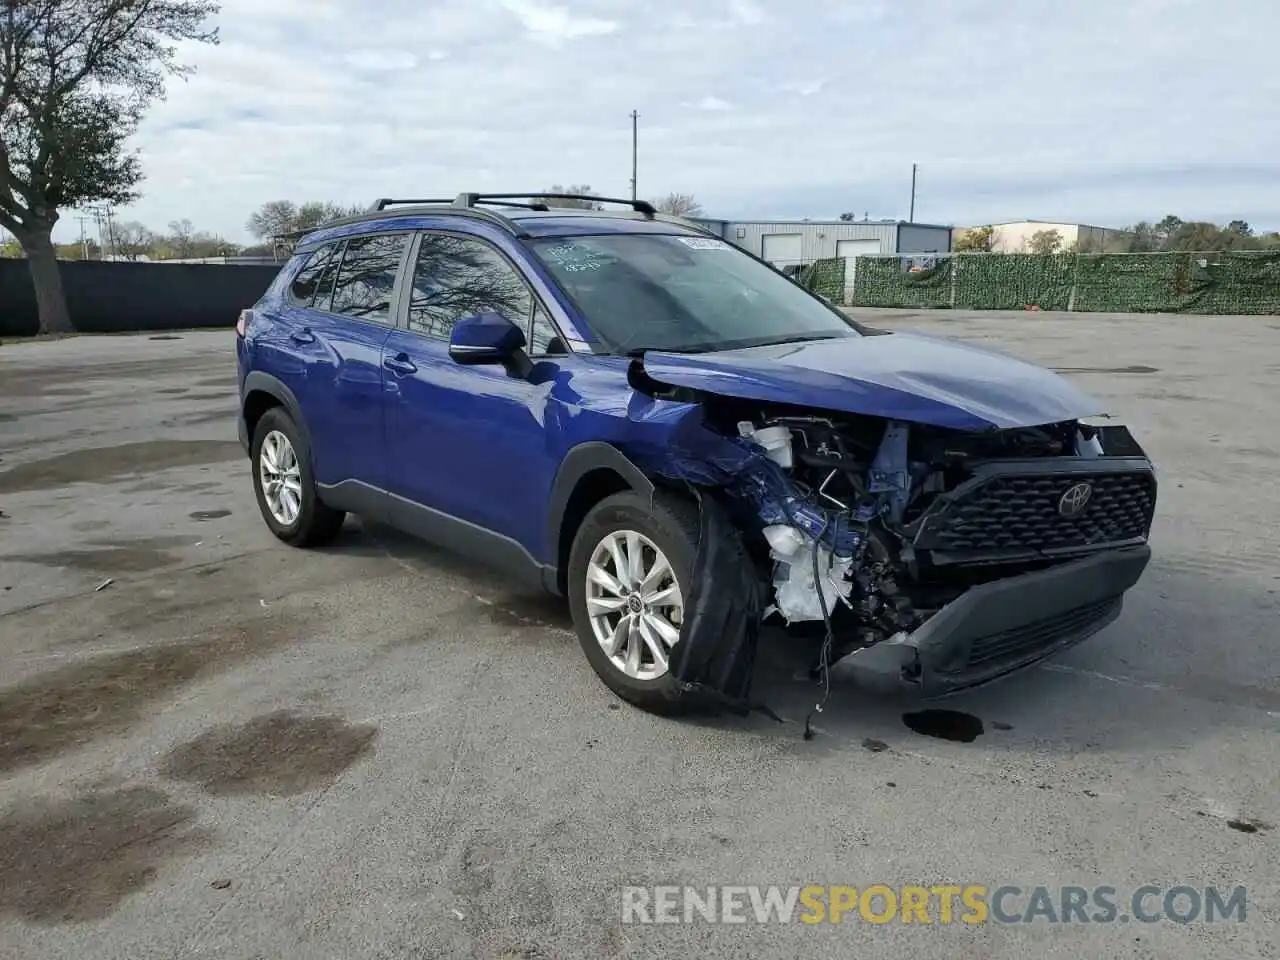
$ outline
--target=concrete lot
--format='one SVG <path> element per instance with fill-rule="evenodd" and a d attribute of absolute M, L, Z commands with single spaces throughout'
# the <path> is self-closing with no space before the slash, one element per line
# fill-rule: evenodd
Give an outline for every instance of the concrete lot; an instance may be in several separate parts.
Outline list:
<path fill-rule="evenodd" d="M 917 705 L 868 695 L 840 677 L 813 741 L 802 740 L 800 722 L 816 696 L 777 637 L 767 642 L 758 689 L 789 723 L 765 719 L 665 722 L 617 703 L 588 669 L 563 609 L 428 547 L 352 522 L 335 548 L 303 553 L 276 543 L 260 520 L 234 428 L 234 371 L 229 332 L 79 339 L 0 346 L 0 957 L 32 958 L 625 957 L 1277 957 L 1280 947 L 1280 711 L 1277 393 L 1280 323 L 1271 318 L 941 315 L 862 311 L 870 322 L 976 339 L 1064 370 L 1129 420 L 1161 468 L 1154 562 L 1115 625 L 1055 663 L 944 705 L 983 722 L 977 739 L 961 743 L 913 732 L 902 717 Z M 1121 904 L 1141 884 L 1248 887 L 1247 922 L 934 925 L 621 925 L 618 894 L 622 884 L 852 884 L 1113 885 Z"/>

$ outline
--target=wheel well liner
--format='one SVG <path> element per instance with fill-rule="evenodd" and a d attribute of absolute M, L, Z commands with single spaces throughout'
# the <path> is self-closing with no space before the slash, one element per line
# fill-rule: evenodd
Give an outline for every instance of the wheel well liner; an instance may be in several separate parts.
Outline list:
<path fill-rule="evenodd" d="M 568 558 L 573 539 L 582 521 L 593 506 L 606 497 L 629 489 L 648 497 L 652 496 L 655 488 L 653 482 L 629 459 L 615 447 L 603 441 L 590 441 L 574 447 L 562 461 L 553 484 L 548 511 L 547 545 L 554 551 L 552 559 L 557 569 L 557 589 L 562 594 L 566 594 Z"/>

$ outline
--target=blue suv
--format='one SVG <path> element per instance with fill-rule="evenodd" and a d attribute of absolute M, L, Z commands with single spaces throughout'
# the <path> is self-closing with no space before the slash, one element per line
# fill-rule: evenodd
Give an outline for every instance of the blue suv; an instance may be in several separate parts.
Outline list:
<path fill-rule="evenodd" d="M 281 541 L 319 547 L 337 535 L 348 512 L 379 521 L 496 564 L 513 576 L 567 598 L 584 652 L 599 677 L 622 698 L 654 711 L 704 699 L 749 708 L 754 657 L 763 623 L 823 638 L 812 666 L 817 679 L 842 657 L 867 674 L 939 695 L 1002 677 L 1082 640 L 1113 621 L 1146 565 L 1156 496 L 1155 469 L 1130 432 L 1066 380 L 1040 367 L 958 342 L 866 327 L 751 254 L 684 220 L 660 215 L 647 203 L 546 195 L 464 195 L 446 200 L 378 201 L 370 211 L 308 232 L 267 292 L 237 322 L 241 432 L 264 522 Z M 592 210 L 554 205 L 588 199 Z"/>

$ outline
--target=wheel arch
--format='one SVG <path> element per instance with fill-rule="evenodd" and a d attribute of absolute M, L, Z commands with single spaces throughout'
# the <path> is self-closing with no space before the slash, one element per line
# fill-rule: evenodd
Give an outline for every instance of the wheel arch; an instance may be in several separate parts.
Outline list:
<path fill-rule="evenodd" d="M 302 435 L 303 440 L 311 451 L 311 437 L 298 400 L 290 388 L 276 377 L 262 371 L 252 371 L 247 374 L 242 389 L 241 415 L 246 429 L 247 442 L 251 444 L 257 423 L 267 410 L 280 405 L 286 410 Z"/>
<path fill-rule="evenodd" d="M 591 441 L 576 446 L 566 455 L 557 472 L 550 497 L 547 522 L 547 542 L 555 568 L 555 592 L 566 596 L 569 554 L 576 532 L 589 511 L 603 499 L 616 493 L 630 490 L 651 498 L 656 486 L 627 456 L 608 442 Z"/>

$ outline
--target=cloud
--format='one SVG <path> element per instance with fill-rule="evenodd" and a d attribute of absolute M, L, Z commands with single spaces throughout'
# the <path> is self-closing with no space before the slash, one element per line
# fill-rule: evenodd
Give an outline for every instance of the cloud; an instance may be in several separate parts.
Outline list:
<path fill-rule="evenodd" d="M 518 18 L 526 30 L 536 39 L 542 42 L 557 46 L 566 41 L 584 37 L 601 36 L 615 32 L 618 28 L 617 22 L 589 16 L 574 15 L 566 6 L 540 3 L 535 0 L 503 0 L 503 6 Z"/>
<path fill-rule="evenodd" d="M 447 195 L 463 190 L 535 190 L 557 182 L 587 183 L 604 194 L 629 194 L 632 108 L 639 110 L 639 183 L 642 196 L 689 191 L 715 216 L 829 217 L 851 209 L 877 216 L 906 216 L 912 163 L 920 163 L 916 216 L 925 220 L 964 223 L 1020 218 L 1118 224 L 1164 216 L 1242 218 L 1259 227 L 1280 228 L 1280 184 L 1273 167 L 1280 150 L 1280 72 L 1272 68 L 1271 38 L 1280 33 L 1280 4 L 1225 5 L 1213 11 L 1185 0 L 948 0 L 926 5 L 796 0 L 786 5 L 727 0 L 686 5 L 629 0 L 379 0 L 376 16 L 352 17 L 353 0 L 222 0 L 220 46 L 182 46 L 180 57 L 197 68 L 190 79 L 172 81 L 134 139 L 147 176 L 142 199 L 119 216 L 160 226 L 181 217 L 228 238 L 248 240 L 242 224 L 257 206 L 277 198 L 367 203 L 377 196 Z M 76 222 L 68 216 L 58 235 L 72 236 Z"/>
<path fill-rule="evenodd" d="M 732 109 L 732 105 L 726 101 L 717 97 L 711 95 L 707 95 L 696 101 L 682 103 L 682 106 L 692 109 L 706 111 L 724 111 Z"/>

